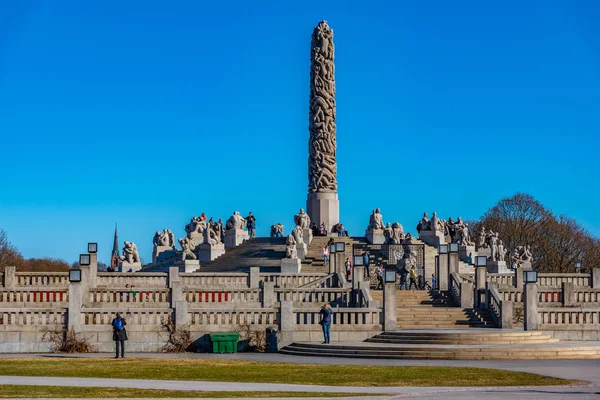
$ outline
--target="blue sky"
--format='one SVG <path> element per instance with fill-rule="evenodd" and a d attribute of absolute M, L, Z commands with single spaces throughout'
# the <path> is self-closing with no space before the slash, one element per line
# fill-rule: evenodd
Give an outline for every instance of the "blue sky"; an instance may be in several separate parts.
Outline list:
<path fill-rule="evenodd" d="M 600 235 L 598 145 L 600 141 L 600 3 L 593 1 L 546 1 L 519 2 L 445 1 L 400 2 L 304 1 L 159 2 L 155 1 L 52 2 L 32 1 L 0 2 L 0 137 L 3 171 L 0 189 L 0 225 L 26 257 L 51 256 L 73 261 L 89 241 L 99 241 L 101 261 L 108 261 L 115 222 L 119 224 L 120 240 L 136 241 L 144 259 L 149 262 L 153 232 L 171 227 L 179 237 L 192 214 L 227 218 L 234 210 L 257 215 L 258 235 L 266 235 L 271 224 L 281 221 L 289 231 L 294 213 L 305 204 L 307 188 L 309 65 L 311 29 L 324 18 L 335 32 L 337 100 L 338 175 L 341 219 L 352 235 L 363 234 L 371 209 L 381 207 L 385 221 L 398 221 L 412 231 L 423 211 L 437 211 L 441 217 L 477 218 L 501 198 L 519 191 L 530 193 L 556 213 L 572 216 L 595 235 Z"/>

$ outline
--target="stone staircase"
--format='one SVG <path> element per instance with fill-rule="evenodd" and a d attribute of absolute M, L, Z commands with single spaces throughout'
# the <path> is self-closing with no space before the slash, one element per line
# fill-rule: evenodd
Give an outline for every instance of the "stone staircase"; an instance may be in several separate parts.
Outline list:
<path fill-rule="evenodd" d="M 307 356 L 352 358 L 393 359 L 435 359 L 480 360 L 585 359 L 600 359 L 600 342 L 562 342 L 538 331 L 533 332 L 493 330 L 486 329 L 458 330 L 426 329 L 428 330 L 406 330 L 394 332 L 387 332 L 377 335 L 366 342 L 341 344 L 293 343 L 279 351 L 284 354 Z"/>
<path fill-rule="evenodd" d="M 470 308 L 462 308 L 455 306 L 452 300 L 447 292 L 408 290 L 398 290 L 396 294 L 396 310 L 397 328 L 403 329 L 446 328 L 450 329 L 467 328 L 485 328 L 496 327 L 487 310 L 478 310 Z M 375 291 L 371 290 L 372 298 L 383 305 L 383 291 Z"/>
<path fill-rule="evenodd" d="M 420 244 L 424 245 L 425 257 L 425 261 L 426 279 L 431 285 L 431 275 L 435 269 L 435 258 L 438 254 L 438 250 L 435 246 L 429 245 L 417 238 L 413 238 L 412 241 L 416 244 Z M 474 273 L 474 265 L 469 264 L 459 259 L 459 273 L 463 274 Z"/>

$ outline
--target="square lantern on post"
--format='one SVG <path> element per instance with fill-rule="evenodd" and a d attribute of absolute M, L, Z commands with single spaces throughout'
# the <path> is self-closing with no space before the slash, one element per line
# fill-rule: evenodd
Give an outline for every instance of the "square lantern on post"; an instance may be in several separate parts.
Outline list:
<path fill-rule="evenodd" d="M 97 243 L 88 243 L 88 253 L 93 253 L 91 254 L 97 253 L 98 245 Z"/>
<path fill-rule="evenodd" d="M 447 254 L 449 250 L 448 244 L 440 244 L 439 247 L 439 254 Z"/>
<path fill-rule="evenodd" d="M 487 256 L 477 256 L 476 259 L 476 264 L 474 264 L 478 267 L 483 267 L 487 266 Z"/>
<path fill-rule="evenodd" d="M 81 269 L 77 268 L 73 268 L 69 270 L 69 281 L 72 282 L 81 282 Z"/>
<path fill-rule="evenodd" d="M 362 255 L 354 255 L 353 260 L 353 265 L 356 266 L 363 266 L 363 260 L 364 262 Z"/>
<path fill-rule="evenodd" d="M 330 244 L 329 247 L 329 251 L 330 255 L 334 255 L 336 252 L 336 248 L 335 244 Z"/>
<path fill-rule="evenodd" d="M 345 242 L 336 242 L 335 244 L 336 248 L 336 252 L 344 252 L 345 250 Z"/>
<path fill-rule="evenodd" d="M 458 253 L 459 251 L 459 244 L 457 243 L 450 243 L 449 247 L 450 253 Z"/>
<path fill-rule="evenodd" d="M 396 281 L 396 272 L 393 270 L 386 270 L 385 273 L 385 283 L 395 283 Z"/>
<path fill-rule="evenodd" d="M 524 283 L 537 283 L 538 277 L 537 271 L 533 270 L 524 270 L 523 273 Z"/>
<path fill-rule="evenodd" d="M 90 264 L 90 254 L 80 254 L 79 259 L 79 265 L 82 266 L 89 266 Z"/>

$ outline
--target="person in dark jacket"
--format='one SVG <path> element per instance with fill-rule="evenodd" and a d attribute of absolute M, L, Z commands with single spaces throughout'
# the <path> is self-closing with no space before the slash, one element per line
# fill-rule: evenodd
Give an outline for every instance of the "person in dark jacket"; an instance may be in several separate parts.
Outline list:
<path fill-rule="evenodd" d="M 324 340 L 323 344 L 330 344 L 330 328 L 332 320 L 332 316 L 333 312 L 331 308 L 330 304 L 327 303 L 321 308 L 320 313 L 321 318 L 320 323 L 322 326 L 324 336 Z"/>
<path fill-rule="evenodd" d="M 112 322 L 113 332 L 113 339 L 116 345 L 116 354 L 115 358 L 119 358 L 119 347 L 121 354 L 121 358 L 124 358 L 124 341 L 128 340 L 127 333 L 125 327 L 127 323 L 126 323 L 125 319 L 121 317 L 121 313 L 117 312 L 115 317 Z"/>

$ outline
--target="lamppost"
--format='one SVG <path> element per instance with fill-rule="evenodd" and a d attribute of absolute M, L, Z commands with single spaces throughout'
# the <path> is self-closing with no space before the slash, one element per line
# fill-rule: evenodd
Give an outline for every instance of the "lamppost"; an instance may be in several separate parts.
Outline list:
<path fill-rule="evenodd" d="M 487 308 L 487 293 L 486 289 L 487 281 L 487 256 L 477 256 L 475 261 L 475 300 L 475 304 L 477 308 Z"/>
<path fill-rule="evenodd" d="M 538 294 L 537 285 L 538 275 L 536 270 L 526 270 L 522 272 L 525 285 L 524 290 L 524 297 L 523 301 L 524 307 L 524 330 L 538 330 Z"/>
<path fill-rule="evenodd" d="M 447 291 L 449 287 L 449 279 L 448 256 L 449 248 L 448 244 L 440 244 L 438 251 L 439 251 L 437 267 L 438 267 L 437 275 L 438 277 L 438 286 L 440 291 Z"/>
<path fill-rule="evenodd" d="M 336 247 L 334 243 L 333 243 L 329 245 L 329 273 L 335 273 L 336 271 Z"/>

